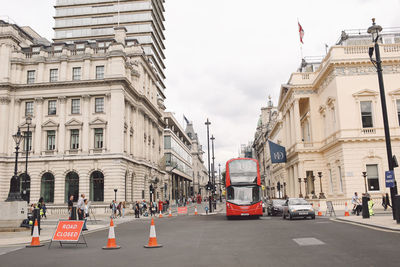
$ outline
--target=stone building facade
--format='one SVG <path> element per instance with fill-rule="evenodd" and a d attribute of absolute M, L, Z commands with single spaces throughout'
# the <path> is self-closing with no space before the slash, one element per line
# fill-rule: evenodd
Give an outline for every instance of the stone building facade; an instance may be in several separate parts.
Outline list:
<path fill-rule="evenodd" d="M 193 122 L 189 122 L 186 127 L 185 131 L 188 136 L 192 141 L 191 150 L 192 157 L 193 177 L 193 190 L 194 194 L 199 194 L 205 197 L 207 193 L 205 187 L 208 181 L 208 173 L 207 169 L 204 164 L 203 156 L 204 152 L 200 143 L 198 136 L 193 127 Z"/>
<path fill-rule="evenodd" d="M 260 153 L 263 148 L 266 163 L 264 171 L 267 175 L 267 182 L 276 185 L 278 181 L 286 184 L 287 195 L 291 197 L 302 195 L 312 199 L 318 199 L 322 191 L 327 199 L 334 200 L 343 204 L 356 192 L 364 192 L 366 187 L 368 192 L 376 198 L 389 191 L 385 186 L 385 172 L 388 168 L 378 81 L 376 71 L 370 61 L 368 50 L 372 43 L 369 34 L 358 32 L 344 31 L 336 45 L 332 46 L 325 57 L 318 62 L 303 61 L 300 69 L 290 75 L 289 81 L 281 87 L 278 108 L 279 114 L 265 138 L 286 147 L 287 163 L 271 164 L 267 143 L 255 147 Z M 393 154 L 400 153 L 400 100 L 399 77 L 400 71 L 400 33 L 383 33 L 380 45 Z M 395 168 L 395 174 L 398 178 L 400 174 Z M 366 172 L 365 184 L 363 172 Z"/>
<path fill-rule="evenodd" d="M 182 127 L 177 121 L 171 112 L 165 112 L 164 115 L 165 124 L 164 137 L 165 161 L 166 169 L 168 172 L 170 177 L 168 178 L 169 182 L 168 188 L 170 188 L 168 199 L 175 201 L 192 196 L 193 184 L 193 171 L 192 167 L 193 161 L 191 152 L 192 140 L 185 132 Z"/>
<path fill-rule="evenodd" d="M 149 184 L 163 184 L 166 172 L 162 167 L 164 151 L 163 131 L 165 124 L 163 117 L 164 106 L 163 102 L 165 97 L 162 90 L 156 85 L 157 79 L 154 69 L 144 54 L 143 48 L 135 40 L 126 38 L 126 28 L 115 28 L 114 37 L 110 40 L 85 41 L 72 43 L 54 43 L 43 45 L 17 25 L 0 21 L 0 126 L 0 199 L 6 199 L 9 189 L 10 178 L 13 177 L 15 144 L 12 137 L 19 128 L 26 138 L 21 147 L 23 152 L 19 160 L 18 173 L 20 177 L 25 171 L 25 155 L 27 148 L 29 153 L 27 190 L 30 191 L 30 202 L 36 202 L 42 195 L 49 204 L 64 204 L 68 196 L 85 193 L 93 203 L 101 204 L 108 203 L 114 198 L 114 189 L 117 189 L 117 201 L 125 200 L 129 202 L 144 199 L 149 200 Z M 32 117 L 32 123 L 27 134 L 26 117 Z M 164 189 L 158 185 L 156 194 L 162 199 Z"/>

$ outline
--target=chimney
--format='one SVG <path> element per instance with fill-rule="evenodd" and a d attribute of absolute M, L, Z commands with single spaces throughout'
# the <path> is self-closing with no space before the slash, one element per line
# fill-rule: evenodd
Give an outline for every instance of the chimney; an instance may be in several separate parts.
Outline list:
<path fill-rule="evenodd" d="M 126 28 L 122 26 L 119 26 L 114 28 L 115 36 L 116 37 L 114 37 L 117 43 L 120 43 L 125 45 L 126 34 L 127 30 Z"/>

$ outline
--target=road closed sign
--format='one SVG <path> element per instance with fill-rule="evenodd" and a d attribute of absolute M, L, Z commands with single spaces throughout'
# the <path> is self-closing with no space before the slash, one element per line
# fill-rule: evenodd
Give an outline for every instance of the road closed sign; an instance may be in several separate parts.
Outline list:
<path fill-rule="evenodd" d="M 84 221 L 59 221 L 55 232 L 52 241 L 73 241 L 77 242 L 79 239 L 84 223 Z"/>

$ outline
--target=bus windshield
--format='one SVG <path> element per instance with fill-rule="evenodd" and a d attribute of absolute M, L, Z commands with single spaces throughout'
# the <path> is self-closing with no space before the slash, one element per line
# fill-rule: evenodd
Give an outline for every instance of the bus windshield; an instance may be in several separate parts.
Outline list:
<path fill-rule="evenodd" d="M 260 195 L 260 187 L 258 186 L 243 186 L 237 187 L 233 186 L 229 186 L 227 189 L 227 200 L 232 203 L 238 205 L 249 205 L 254 204 L 260 201 L 261 200 Z"/>
<path fill-rule="evenodd" d="M 257 183 L 257 164 L 255 161 L 251 160 L 235 160 L 229 163 L 229 172 L 230 180 L 231 184 L 253 184 Z"/>

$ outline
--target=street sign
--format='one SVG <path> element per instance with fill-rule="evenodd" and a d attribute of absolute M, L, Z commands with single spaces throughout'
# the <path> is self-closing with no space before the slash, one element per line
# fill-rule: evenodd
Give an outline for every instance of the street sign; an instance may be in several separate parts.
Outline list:
<path fill-rule="evenodd" d="M 185 207 L 178 207 L 178 214 L 187 214 L 188 213 L 187 206 L 183 206 Z"/>
<path fill-rule="evenodd" d="M 83 226 L 85 221 L 81 221 L 67 220 L 66 221 L 60 220 L 55 231 L 52 239 L 51 242 L 55 241 L 61 242 L 60 243 L 61 247 L 63 243 L 70 242 L 75 242 L 72 244 L 86 244 L 86 240 L 84 243 L 79 243 L 79 239 L 81 235 Z M 49 248 L 51 246 L 50 242 Z"/>
<path fill-rule="evenodd" d="M 394 179 L 395 179 L 394 175 L 394 171 L 386 171 L 385 173 L 385 177 L 386 187 L 389 188 L 394 187 Z"/>

